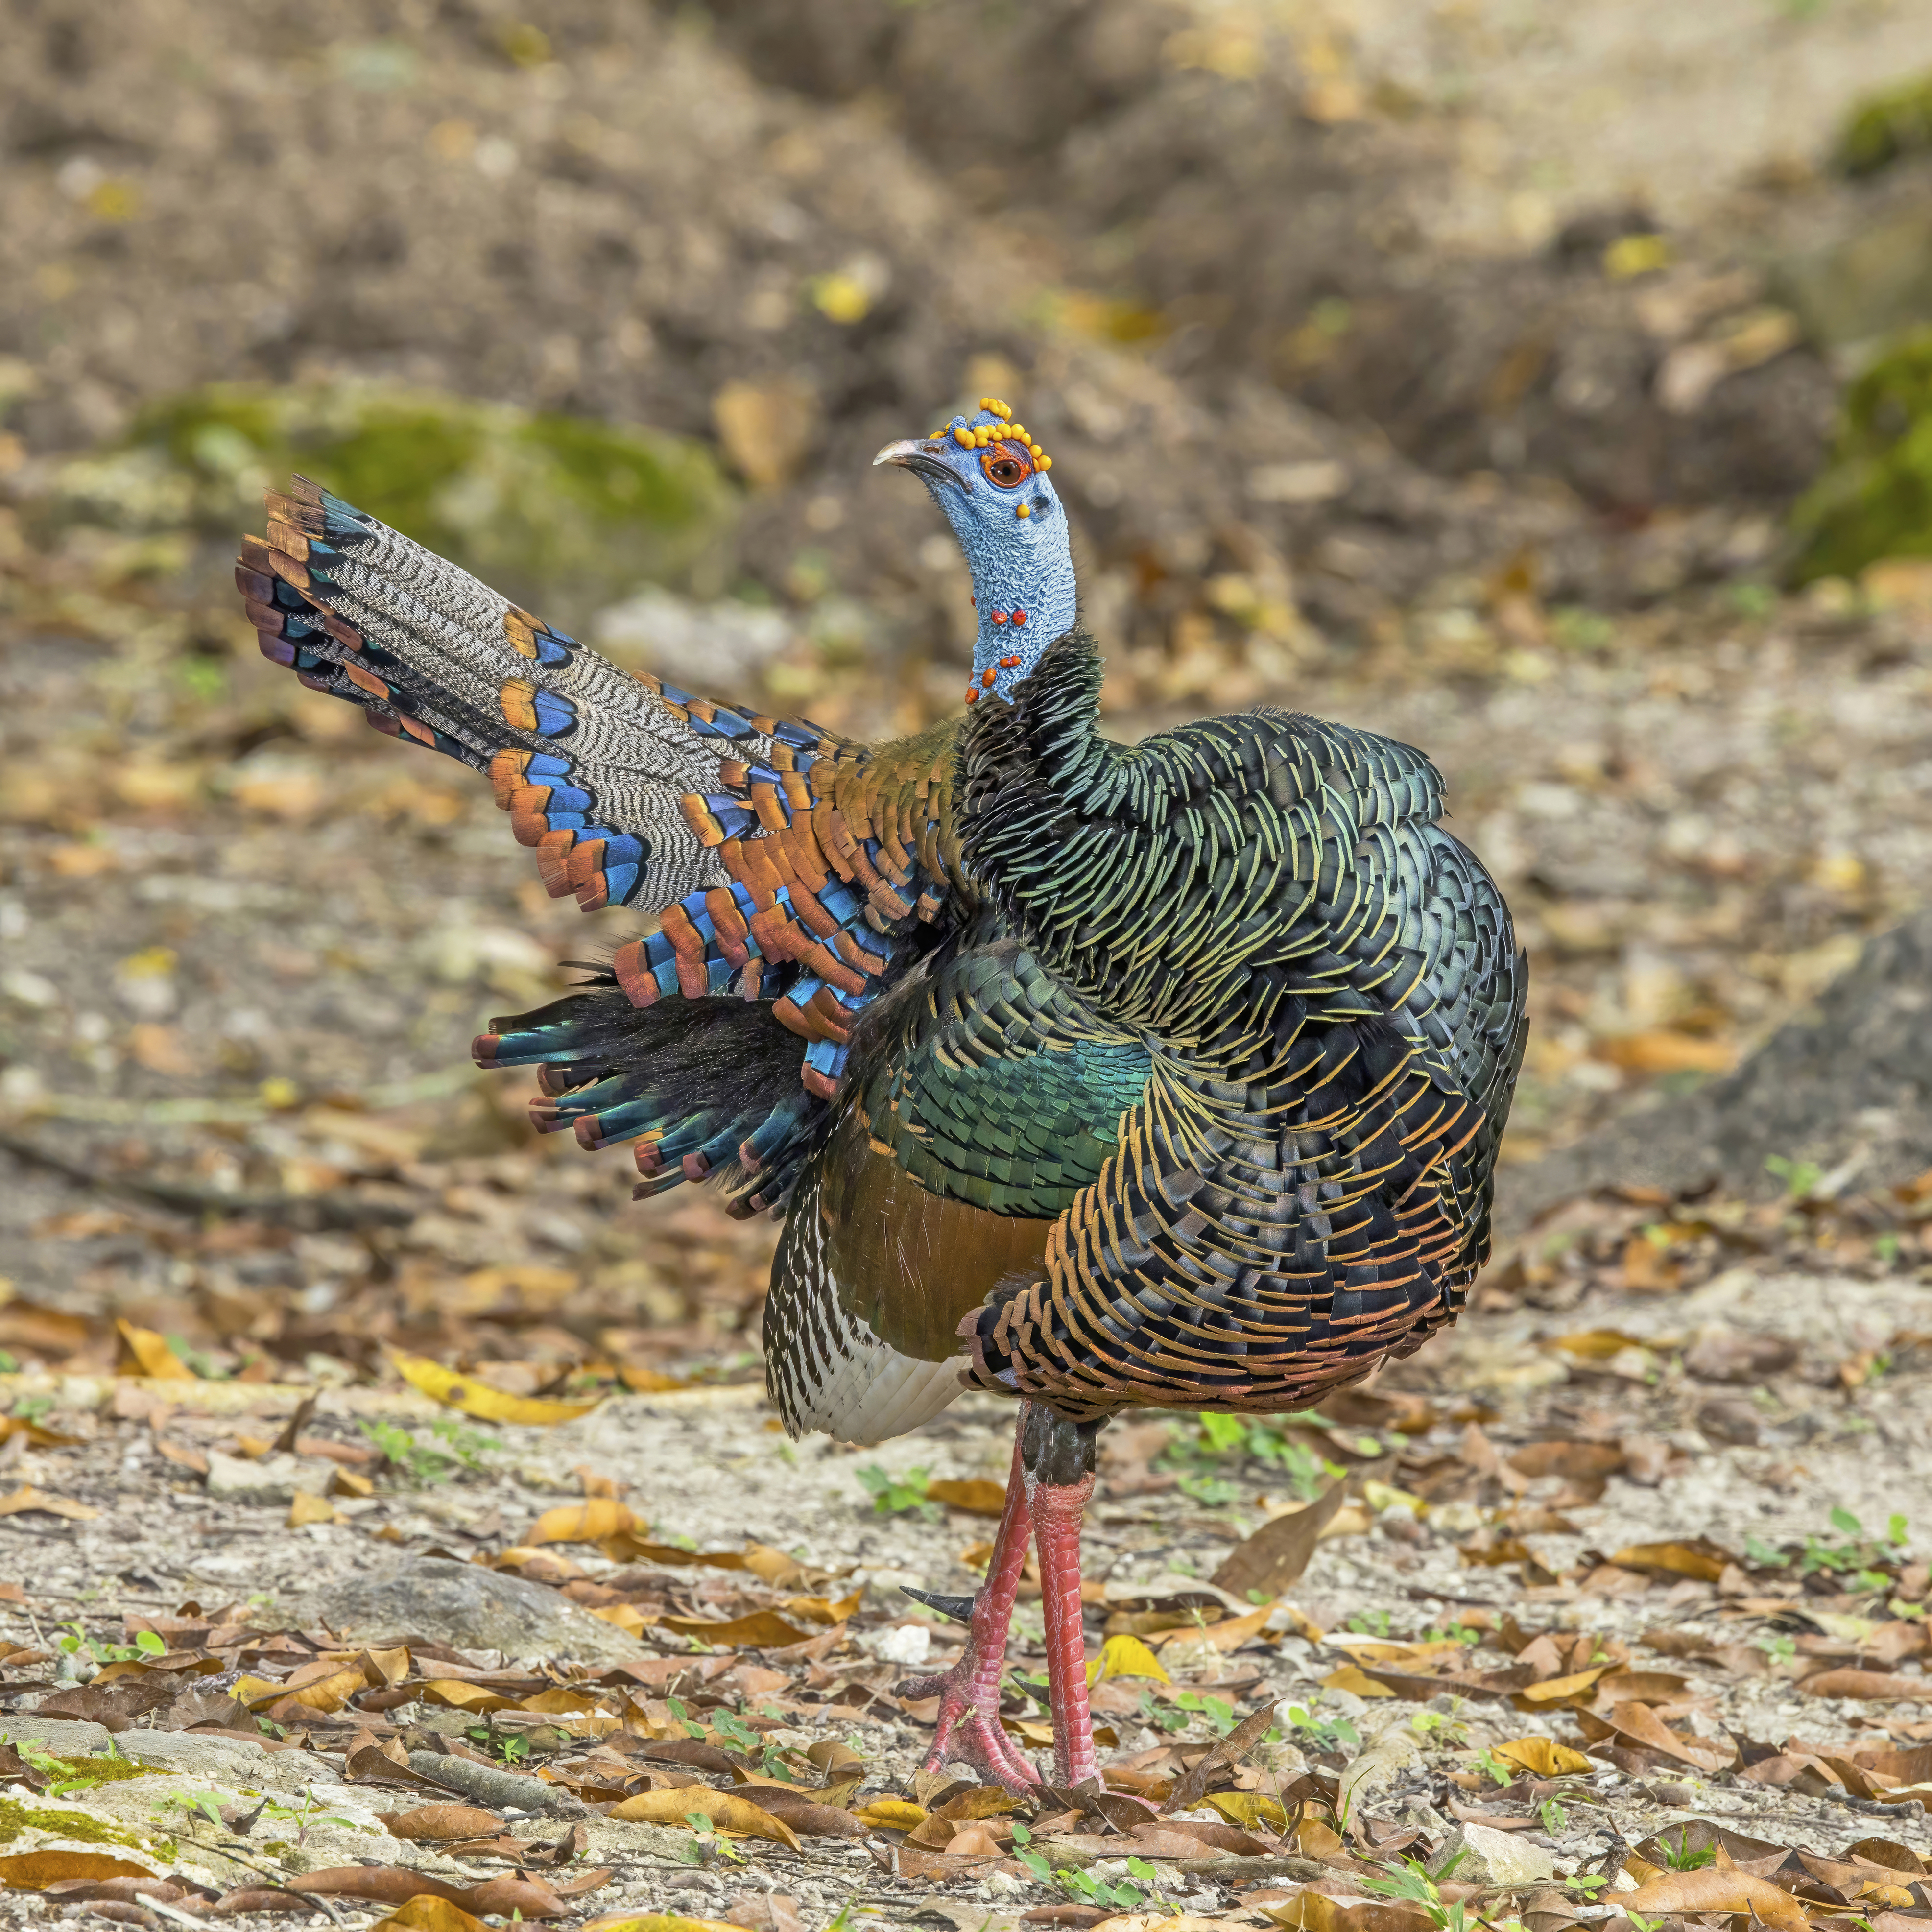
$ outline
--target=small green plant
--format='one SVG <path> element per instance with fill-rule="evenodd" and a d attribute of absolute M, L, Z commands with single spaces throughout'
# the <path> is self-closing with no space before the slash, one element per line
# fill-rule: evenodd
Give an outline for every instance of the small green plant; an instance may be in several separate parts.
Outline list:
<path fill-rule="evenodd" d="M 1888 1267 L 1895 1266 L 1899 1260 L 1902 1247 L 1901 1238 L 1896 1232 L 1886 1231 L 1874 1237 L 1871 1246 L 1875 1257 Z"/>
<path fill-rule="evenodd" d="M 1023 1822 L 1013 1826 L 1015 1856 L 1040 1884 L 1053 1886 L 1076 1902 L 1128 1912 L 1143 1906 L 1148 1899 L 1148 1888 L 1157 1886 L 1158 1873 L 1145 1861 L 1134 1856 L 1126 1861 L 1130 1879 L 1109 1882 L 1075 1867 L 1054 1868 L 1044 1855 L 1031 1849 L 1032 1832 Z"/>
<path fill-rule="evenodd" d="M 1469 1922 L 1462 1900 L 1445 1904 L 1440 1894 L 1439 1881 L 1450 1877 L 1467 1854 L 1466 1850 L 1449 1861 L 1439 1874 L 1433 1876 L 1417 1860 L 1405 1858 L 1399 1866 L 1387 1867 L 1385 1876 L 1361 1880 L 1364 1889 L 1381 1896 L 1418 1904 L 1439 1932 L 1469 1932 Z"/>
<path fill-rule="evenodd" d="M 1412 1729 L 1420 1736 L 1426 1737 L 1439 1732 L 1445 1742 L 1457 1742 L 1466 1735 L 1467 1724 L 1454 1713 L 1425 1709 L 1412 1714 L 1409 1720 Z M 1460 1699 L 1454 1701 L 1460 1706 Z"/>
<path fill-rule="evenodd" d="M 1691 1847 L 1688 1842 L 1688 1826 L 1680 1830 L 1679 1839 L 1674 1846 L 1666 1838 L 1659 1838 L 1658 1843 L 1668 1869 L 1677 1871 L 1688 1871 L 1700 1869 L 1715 1863 L 1714 1846 Z"/>
<path fill-rule="evenodd" d="M 924 1467 L 913 1467 L 896 1478 L 877 1464 L 858 1470 L 858 1480 L 872 1497 L 874 1510 L 883 1516 L 915 1512 L 929 1522 L 937 1522 L 942 1514 L 939 1507 L 928 1499 L 926 1492 L 930 1472 Z"/>
<path fill-rule="evenodd" d="M 1352 1724 L 1342 1718 L 1325 1718 L 1315 1715 L 1300 1706 L 1291 1706 L 1285 1714 L 1292 1729 L 1303 1734 L 1317 1750 L 1329 1753 L 1359 1750 L 1360 1744 L 1360 1734 Z"/>
<path fill-rule="evenodd" d="M 16 1401 L 10 1412 L 14 1418 L 31 1424 L 38 1424 L 52 1410 L 55 1398 L 50 1394 L 36 1394 L 22 1396 Z"/>
<path fill-rule="evenodd" d="M 1787 1633 L 1767 1629 L 1757 1632 L 1755 1644 L 1773 1664 L 1781 1664 L 1792 1661 L 1796 1654 L 1795 1639 Z"/>
<path fill-rule="evenodd" d="M 1354 1612 L 1347 1619 L 1345 1627 L 1348 1631 L 1385 1639 L 1391 1635 L 1392 1615 L 1387 1609 L 1376 1608 Z"/>
<path fill-rule="evenodd" d="M 19 1362 L 8 1351 L 0 1349 L 0 1373 L 14 1373 L 19 1372 Z"/>
<path fill-rule="evenodd" d="M 1814 1162 L 1774 1155 L 1767 1156 L 1764 1163 L 1766 1171 L 1784 1184 L 1788 1199 L 1794 1204 L 1808 1200 L 1823 1177 L 1823 1169 Z"/>
<path fill-rule="evenodd" d="M 82 1623 L 74 1620 L 61 1627 L 64 1634 L 56 1640 L 57 1649 L 80 1661 L 91 1662 L 98 1669 L 113 1662 L 146 1660 L 164 1654 L 167 1648 L 165 1640 L 153 1631 L 140 1631 L 130 1646 L 88 1637 Z"/>
<path fill-rule="evenodd" d="M 1184 1728 L 1189 1720 L 1188 1714 L 1176 1710 L 1172 1705 L 1155 1699 L 1150 1691 L 1144 1688 L 1140 1694 L 1140 1718 L 1144 1724 L 1161 1732 L 1172 1733 Z"/>
<path fill-rule="evenodd" d="M 713 1852 L 733 1864 L 743 1863 L 746 1855 L 730 1838 L 718 1833 L 711 1820 L 704 1813 L 695 1811 L 684 1814 L 683 1820 L 695 1834 L 700 1850 Z"/>
<path fill-rule="evenodd" d="M 454 1417 L 438 1418 L 428 1426 L 434 1442 L 425 1442 L 410 1430 L 382 1419 L 362 1420 L 358 1426 L 393 1470 L 405 1480 L 418 1486 L 431 1486 L 450 1480 L 459 1468 L 478 1473 L 484 1470 L 484 1454 L 502 1448 L 501 1440 Z"/>
<path fill-rule="evenodd" d="M 1244 1492 L 1244 1486 L 1220 1476 L 1186 1471 L 1176 1478 L 1178 1488 L 1192 1499 L 1208 1508 L 1223 1508 L 1238 1502 Z"/>
<path fill-rule="evenodd" d="M 1474 1756 L 1472 1761 L 1474 1768 L 1491 1778 L 1499 1786 L 1509 1785 L 1516 1774 L 1518 1767 L 1501 1758 L 1491 1748 L 1485 1748 Z"/>
<path fill-rule="evenodd" d="M 506 1765 L 515 1767 L 529 1755 L 528 1740 L 520 1733 L 502 1733 L 486 1725 L 469 1727 L 465 1735 L 486 1751 L 494 1749 Z"/>
<path fill-rule="evenodd" d="M 226 1794 L 204 1790 L 169 1794 L 151 1808 L 156 1817 L 164 1821 L 163 1828 L 172 1832 L 178 1826 L 189 1826 L 199 1818 L 206 1818 L 218 1831 L 227 1828 L 220 1812 Z"/>
<path fill-rule="evenodd" d="M 1482 1642 L 1483 1631 L 1456 1619 L 1442 1627 L 1431 1629 L 1424 1634 L 1423 1642 L 1432 1642 L 1452 1640 L 1467 1647 L 1474 1648 Z"/>
<path fill-rule="evenodd" d="M 1559 605 L 1550 611 L 1550 629 L 1555 640 L 1565 649 L 1583 652 L 1600 651 L 1608 646 L 1616 638 L 1616 626 L 1611 620 L 1600 614 L 1576 605 Z"/>
<path fill-rule="evenodd" d="M 667 1700 L 667 1706 L 673 1718 L 682 1725 L 690 1738 L 700 1741 L 705 1738 L 706 1732 L 705 1726 L 695 1721 L 681 1699 L 672 1698 Z"/>
<path fill-rule="evenodd" d="M 1184 1492 L 1205 1502 L 1222 1464 L 1252 1460 L 1280 1472 L 1291 1490 L 1304 1499 L 1311 1499 L 1346 1472 L 1288 1432 L 1295 1426 L 1326 1428 L 1328 1425 L 1311 1412 L 1297 1412 L 1277 1418 L 1250 1418 L 1209 1411 L 1201 1414 L 1194 1431 L 1174 1428 L 1158 1460 L 1160 1466 L 1181 1471 L 1180 1485 Z M 1211 1492 L 1217 1500 L 1233 1501 L 1240 1486 L 1228 1485 L 1229 1493 Z M 1364 1453 L 1375 1453 L 1382 1445 L 1365 1437 Z M 1190 1487 L 1190 1476 L 1202 1480 L 1202 1489 Z"/>
<path fill-rule="evenodd" d="M 1564 1807 L 1557 1798 L 1552 1797 L 1544 1800 L 1539 1808 L 1539 1816 L 1545 1832 L 1552 1835 L 1561 1834 L 1567 1827 L 1567 1814 Z"/>
<path fill-rule="evenodd" d="M 1218 1736 L 1226 1736 L 1235 1728 L 1236 1722 L 1233 1704 L 1226 1700 L 1191 1690 L 1182 1690 L 1172 1700 L 1176 1709 L 1202 1715 Z"/>

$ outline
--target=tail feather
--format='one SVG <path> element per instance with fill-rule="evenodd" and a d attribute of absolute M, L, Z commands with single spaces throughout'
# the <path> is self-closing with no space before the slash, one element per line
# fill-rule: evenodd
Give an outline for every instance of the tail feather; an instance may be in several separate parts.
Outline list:
<path fill-rule="evenodd" d="M 572 1130 L 580 1145 L 592 1150 L 634 1139 L 640 1198 L 691 1181 L 718 1179 L 728 1187 L 728 1209 L 740 1217 L 782 1204 L 830 1109 L 798 1083 L 796 1037 L 778 1022 L 770 1004 L 729 1000 L 634 1006 L 611 974 L 593 984 L 527 1014 L 494 1020 L 472 1048 L 479 1064 L 491 1068 L 536 1064 L 543 1097 L 532 1103 L 532 1122 L 543 1132 Z"/>
<path fill-rule="evenodd" d="M 236 579 L 267 656 L 295 669 L 306 683 L 361 705 L 379 728 L 444 751 L 488 774 L 519 842 L 536 850 L 540 872 L 554 896 L 574 893 L 586 908 L 619 903 L 654 912 L 700 889 L 729 884 L 718 854 L 700 838 L 686 800 L 706 800 L 733 814 L 740 807 L 722 769 L 827 743 L 824 733 L 702 700 L 647 676 L 634 677 L 436 554 L 299 476 L 286 494 L 269 493 L 267 538 L 245 538 Z"/>
<path fill-rule="evenodd" d="M 574 894 L 586 910 L 620 904 L 658 915 L 657 925 L 615 956 L 614 979 L 632 1005 L 748 1001 L 763 1005 L 794 1037 L 794 1080 L 819 1102 L 838 1094 L 856 1017 L 922 944 L 917 929 L 939 919 L 958 886 L 946 827 L 957 723 L 884 746 L 856 747 L 817 727 L 736 710 L 618 668 L 452 565 L 304 478 L 269 495 L 267 537 L 245 538 L 236 578 L 266 656 L 292 669 L 305 685 L 358 705 L 376 728 L 452 755 L 484 773 L 553 896 Z M 772 1128 L 761 1114 L 755 1144 L 768 1177 L 789 1174 L 796 1125 Z M 680 1159 L 713 1162 L 722 1124 L 682 1136 Z"/>

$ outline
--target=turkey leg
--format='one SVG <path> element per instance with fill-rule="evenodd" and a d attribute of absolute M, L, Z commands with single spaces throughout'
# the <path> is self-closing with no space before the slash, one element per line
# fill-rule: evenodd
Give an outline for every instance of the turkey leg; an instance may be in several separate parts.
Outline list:
<path fill-rule="evenodd" d="M 1021 1457 L 1021 1436 L 1030 1405 L 1023 1405 L 1007 1492 L 985 1584 L 971 1600 L 940 1600 L 908 1592 L 967 1624 L 966 1645 L 959 1661 L 941 1675 L 900 1683 L 898 1694 L 911 1699 L 936 1695 L 940 1699 L 936 1739 L 922 1768 L 935 1772 L 954 1760 L 968 1764 L 982 1776 L 1018 1795 L 1038 1787 L 1039 1775 L 1005 1735 L 999 1718 L 999 1700 L 1006 1638 L 1030 1538 L 1029 1498 Z"/>
<path fill-rule="evenodd" d="M 1074 1424 L 1041 1402 L 1028 1402 L 1023 1411 L 1018 1431 L 1018 1458 L 1039 1558 L 1051 1706 L 1054 1729 L 1056 1784 L 1063 1790 L 1075 1787 L 1099 1774 L 1089 1706 L 1081 1594 L 1080 1542 L 1084 1508 L 1094 1487 L 1095 1444 L 1099 1423 Z"/>

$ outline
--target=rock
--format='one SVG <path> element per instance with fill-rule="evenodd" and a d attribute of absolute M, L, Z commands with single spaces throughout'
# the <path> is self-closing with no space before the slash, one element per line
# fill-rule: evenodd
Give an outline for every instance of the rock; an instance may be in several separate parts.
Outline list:
<path fill-rule="evenodd" d="M 866 1635 L 860 1640 L 861 1645 L 880 1660 L 912 1666 L 925 1663 L 932 1649 L 932 1632 L 922 1624 L 905 1624 Z"/>
<path fill-rule="evenodd" d="M 1799 1356 L 1798 1345 L 1786 1338 L 1743 1332 L 1718 1322 L 1700 1328 L 1682 1360 L 1686 1372 L 1706 1382 L 1759 1385 L 1768 1376 L 1790 1368 Z"/>
<path fill-rule="evenodd" d="M 544 1587 L 508 1574 L 446 1558 L 426 1558 L 408 1562 L 387 1571 L 353 1576 L 326 1586 L 289 1610 L 290 1628 L 311 1628 L 318 1622 L 358 1642 L 401 1642 L 413 1636 L 469 1648 L 496 1650 L 518 1661 L 556 1657 L 606 1664 L 628 1660 L 644 1654 L 637 1640 Z"/>
<path fill-rule="evenodd" d="M 1340 1780 L 1338 1804 L 1350 1817 L 1360 1815 L 1363 1804 L 1394 1786 L 1412 1768 L 1422 1762 L 1421 1742 L 1404 1714 L 1395 1714 L 1386 1720 L 1383 1728 L 1343 1770 Z"/>
<path fill-rule="evenodd" d="M 1428 1865 L 1433 1876 L 1452 1877 L 1456 1883 L 1483 1886 L 1535 1883 L 1553 1878 L 1554 1855 L 1545 1847 L 1525 1841 L 1521 1834 L 1471 1823 L 1460 1824 Z"/>
<path fill-rule="evenodd" d="M 29 1712 L 10 1713 L 1 1726 L 16 1745 L 30 1743 L 49 1754 L 64 1757 L 79 1757 L 106 1753 L 110 1748 L 112 1736 L 106 1726 L 94 1723 L 38 1717 Z"/>
<path fill-rule="evenodd" d="M 120 1732 L 116 1741 L 120 1752 L 135 1762 L 172 1772 L 196 1782 L 229 1789 L 299 1793 L 314 1785 L 339 1784 L 335 1771 L 310 1751 L 273 1751 L 238 1738 L 182 1731 L 135 1730 Z"/>
<path fill-rule="evenodd" d="M 592 636 L 597 646 L 626 668 L 644 669 L 673 682 L 705 688 L 727 688 L 753 680 L 794 640 L 793 626 L 779 610 L 735 599 L 699 604 L 656 586 L 647 586 L 636 595 L 599 613 L 592 623 Z"/>
<path fill-rule="evenodd" d="M 1766 1169 L 1768 1156 L 1812 1162 L 1827 1174 L 1840 1163 L 1852 1162 L 1844 1184 L 1864 1191 L 1905 1182 L 1932 1165 L 1932 911 L 1919 913 L 1868 943 L 1856 964 L 1823 993 L 1810 1012 L 1784 1026 L 1734 1072 L 1682 1100 L 1637 1108 L 1557 1154 L 1506 1173 L 1498 1191 L 1498 1226 L 1506 1234 L 1520 1232 L 1544 1212 L 1603 1186 L 1659 1186 L 1683 1196 L 1712 1180 L 1760 1198 L 1780 1191 L 1782 1184 Z"/>
<path fill-rule="evenodd" d="M 1759 1442 L 1761 1432 L 1760 1419 L 1752 1404 L 1744 1398 L 1717 1398 L 1702 1404 L 1696 1413 L 1695 1422 L 1703 1434 L 1712 1440 L 1742 1446 L 1753 1446 Z"/>
<path fill-rule="evenodd" d="M 314 1495 L 326 1494 L 336 1466 L 324 1458 L 303 1458 L 286 1452 L 256 1460 L 232 1456 L 215 1449 L 208 1451 L 208 1467 L 206 1480 L 206 1492 L 212 1499 L 241 1504 L 280 1506 L 290 1504 L 298 1492 Z"/>

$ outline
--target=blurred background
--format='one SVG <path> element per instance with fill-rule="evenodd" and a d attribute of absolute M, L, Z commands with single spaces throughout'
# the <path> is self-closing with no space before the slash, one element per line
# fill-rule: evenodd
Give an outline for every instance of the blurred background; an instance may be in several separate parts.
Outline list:
<path fill-rule="evenodd" d="M 1503 1174 L 1504 1227 L 1576 1189 L 1579 1153 L 1707 1096 L 1926 898 L 1932 848 L 1932 10 L 1904 0 L 578 0 L 526 13 L 491 0 L 14 0 L 0 77 L 0 1366 L 110 1363 L 123 1316 L 204 1373 L 350 1378 L 397 1341 L 530 1390 L 600 1372 L 749 1374 L 772 1227 L 731 1223 L 693 1190 L 632 1208 L 628 1159 L 532 1139 L 514 1078 L 473 1072 L 466 1042 L 490 1016 L 538 1004 L 637 920 L 550 902 L 484 791 L 455 764 L 399 748 L 260 660 L 227 572 L 265 485 L 300 467 L 632 666 L 858 734 L 911 730 L 954 706 L 972 637 L 964 568 L 921 491 L 868 458 L 985 392 L 1006 396 L 1055 456 L 1120 737 L 1263 700 L 1333 716 L 1425 746 L 1449 776 L 1455 824 L 1503 880 L 1532 956 L 1534 1030 Z M 1625 1216 L 1563 1258 L 1506 1263 L 1490 1293 L 1562 1295 L 1582 1263 L 1682 1286 L 1721 1244 Z M 1840 1267 L 1922 1269 L 1932 1188 L 1828 1234 Z M 1732 1162 L 1735 1187 L 1818 1194 L 1796 1138 Z"/>

